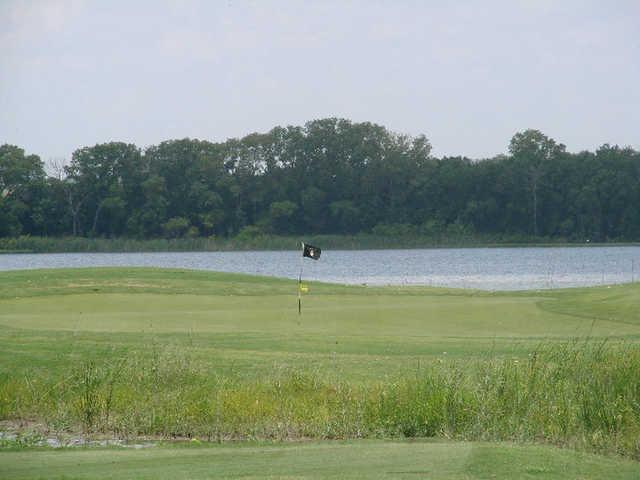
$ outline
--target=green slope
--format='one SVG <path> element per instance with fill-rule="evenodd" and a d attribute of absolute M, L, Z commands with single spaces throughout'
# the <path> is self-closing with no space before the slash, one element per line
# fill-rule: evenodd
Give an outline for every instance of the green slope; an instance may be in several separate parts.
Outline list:
<path fill-rule="evenodd" d="M 242 275 L 176 270 L 108 268 L 3 272 L 0 277 L 0 362 L 9 370 L 64 364 L 70 356 L 103 355 L 103 350 L 122 353 L 143 349 L 151 343 L 184 347 L 223 368 L 260 376 L 276 362 L 333 371 L 338 363 L 342 374 L 359 378 L 391 374 L 441 356 L 464 358 L 492 355 L 524 356 L 541 343 L 580 337 L 637 339 L 640 334 L 640 286 L 632 285 L 537 292 L 509 292 L 497 293 L 418 287 L 372 288 L 310 283 L 310 292 L 303 297 L 303 316 L 297 314 L 296 281 Z"/>

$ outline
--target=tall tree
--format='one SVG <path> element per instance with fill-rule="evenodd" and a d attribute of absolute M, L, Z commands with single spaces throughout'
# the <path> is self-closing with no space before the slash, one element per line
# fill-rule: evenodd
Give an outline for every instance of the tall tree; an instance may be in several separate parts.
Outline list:
<path fill-rule="evenodd" d="M 83 208 L 88 222 L 86 231 L 91 235 L 122 233 L 124 229 L 128 200 L 140 201 L 140 182 L 144 173 L 141 152 L 135 145 L 118 142 L 112 142 L 78 149 L 73 153 L 70 165 L 66 167 L 67 179 L 69 187 L 69 206 L 74 222 L 74 235 L 77 234 L 77 222 Z M 116 224 L 105 222 L 104 228 L 100 228 L 101 213 L 105 210 Z"/>
<path fill-rule="evenodd" d="M 42 196 L 45 182 L 45 174 L 42 161 L 37 155 L 26 155 L 23 149 L 13 145 L 3 144 L 0 148 L 0 236 L 19 235 L 24 229 L 28 233 L 37 233 L 40 229 L 44 220 L 42 216 L 36 216 L 35 213 Z"/>
<path fill-rule="evenodd" d="M 509 151 L 518 164 L 522 166 L 526 176 L 528 188 L 531 194 L 532 204 L 532 217 L 533 235 L 538 237 L 538 194 L 541 181 L 550 162 L 558 159 L 560 155 L 565 152 L 565 146 L 562 144 L 558 144 L 552 139 L 548 137 L 538 130 L 529 129 L 522 132 L 516 133 L 511 140 L 509 146 Z"/>

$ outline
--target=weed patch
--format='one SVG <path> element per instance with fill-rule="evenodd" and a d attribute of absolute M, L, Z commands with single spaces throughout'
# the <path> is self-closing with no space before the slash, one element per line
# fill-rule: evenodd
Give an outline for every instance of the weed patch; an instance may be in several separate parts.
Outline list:
<path fill-rule="evenodd" d="M 610 345 L 592 342 L 571 343 L 542 345 L 526 359 L 501 358 L 476 360 L 433 361 L 416 372 L 383 380 L 360 383 L 345 381 L 330 382 L 311 371 L 283 368 L 257 380 L 240 380 L 214 374 L 188 355 L 169 348 L 157 348 L 155 355 L 135 355 L 113 362 L 86 361 L 78 365 L 68 378 L 52 378 L 43 373 L 26 378 L 14 378 L 6 374 L 0 376 L 1 419 L 33 418 L 55 430 L 107 433 L 126 438 L 144 435 L 168 438 L 201 438 L 209 440 L 248 439 L 344 439 L 368 437 L 435 437 L 471 440 L 542 442 L 640 458 L 640 347 L 633 345 Z"/>

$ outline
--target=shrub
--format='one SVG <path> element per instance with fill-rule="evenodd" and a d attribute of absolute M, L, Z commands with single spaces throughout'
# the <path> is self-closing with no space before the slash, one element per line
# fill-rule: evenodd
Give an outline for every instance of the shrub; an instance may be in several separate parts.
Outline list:
<path fill-rule="evenodd" d="M 187 218 L 183 217 L 173 217 L 163 224 L 163 231 L 167 237 L 172 238 L 176 238 L 183 237 L 188 230 L 190 226 L 190 222 Z"/>
<path fill-rule="evenodd" d="M 413 225 L 401 223 L 390 224 L 386 224 L 378 224 L 372 229 L 372 233 L 376 235 L 392 237 L 398 237 L 414 235 L 416 233 L 416 229 Z"/>

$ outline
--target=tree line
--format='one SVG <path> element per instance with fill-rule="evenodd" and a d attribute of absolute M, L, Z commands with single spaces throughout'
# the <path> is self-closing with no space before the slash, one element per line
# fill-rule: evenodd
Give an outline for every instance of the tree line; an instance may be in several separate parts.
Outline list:
<path fill-rule="evenodd" d="M 130 143 L 112 142 L 76 149 L 67 165 L 47 174 L 42 160 L 13 145 L 0 145 L 0 236 L 70 236 L 160 238 L 273 234 L 342 234 L 373 233 L 381 235 L 498 234 L 586 241 L 640 240 L 640 153 L 633 149 L 605 144 L 596 150 L 570 154 L 562 144 L 534 129 L 514 134 L 507 154 L 477 161 L 462 156 L 434 158 L 427 137 L 396 134 L 377 124 L 329 118 L 309 122 L 302 126 L 277 127 L 268 132 L 217 143 L 193 139 L 169 140 L 143 150 Z"/>

